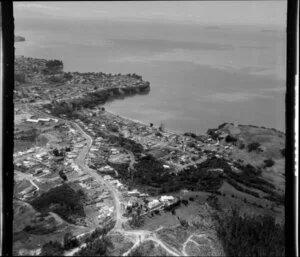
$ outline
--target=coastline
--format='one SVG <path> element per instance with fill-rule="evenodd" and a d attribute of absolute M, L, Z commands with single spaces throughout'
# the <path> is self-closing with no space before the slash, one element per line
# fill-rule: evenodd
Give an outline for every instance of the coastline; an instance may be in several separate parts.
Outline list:
<path fill-rule="evenodd" d="M 117 113 L 110 110 L 105 109 L 105 113 L 106 112 L 112 115 L 120 118 L 124 120 L 126 120 L 143 125 L 148 127 L 150 125 L 146 123 L 139 120 L 134 119 L 127 116 L 120 115 Z M 184 133 L 185 132 L 173 130 L 168 128 L 164 128 L 164 131 L 171 134 L 178 135 L 183 135 Z M 158 128 L 158 126 L 153 125 L 153 126 Z"/>

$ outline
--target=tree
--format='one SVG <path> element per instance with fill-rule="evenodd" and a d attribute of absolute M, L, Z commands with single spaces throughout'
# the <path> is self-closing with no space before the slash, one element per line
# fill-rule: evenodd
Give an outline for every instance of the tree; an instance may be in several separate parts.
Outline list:
<path fill-rule="evenodd" d="M 150 127 L 152 128 L 153 127 L 153 123 L 150 123 Z"/>
<path fill-rule="evenodd" d="M 231 135 L 227 135 L 225 139 L 225 140 L 227 143 L 236 142 L 237 140 L 237 138 Z"/>
<path fill-rule="evenodd" d="M 57 148 L 56 147 L 53 151 L 53 153 L 55 156 L 59 156 L 59 152 Z"/>
<path fill-rule="evenodd" d="M 165 126 L 162 122 L 159 127 L 159 131 L 163 132 L 165 128 Z"/>
<path fill-rule="evenodd" d="M 273 159 L 268 159 L 264 160 L 264 165 L 265 169 L 267 167 L 272 167 L 275 163 Z"/>
<path fill-rule="evenodd" d="M 189 223 L 185 220 L 180 218 L 177 216 L 177 218 L 179 221 L 181 226 L 185 228 L 189 227 Z"/>
<path fill-rule="evenodd" d="M 78 246 L 79 244 L 79 243 L 76 237 L 73 236 L 72 233 L 69 232 L 65 234 L 64 239 L 64 243 L 63 243 L 65 251 L 66 250 L 68 250 Z"/>
<path fill-rule="evenodd" d="M 65 181 L 67 181 L 68 180 L 66 175 L 65 174 L 61 169 L 59 172 L 59 176 Z"/>

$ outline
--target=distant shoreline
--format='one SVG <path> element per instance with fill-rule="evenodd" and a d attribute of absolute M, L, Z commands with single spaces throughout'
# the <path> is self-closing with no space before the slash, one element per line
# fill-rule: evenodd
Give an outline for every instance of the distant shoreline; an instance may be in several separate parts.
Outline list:
<path fill-rule="evenodd" d="M 14 42 L 22 42 L 26 41 L 25 37 L 20 36 L 16 36 L 15 34 L 14 38 Z"/>

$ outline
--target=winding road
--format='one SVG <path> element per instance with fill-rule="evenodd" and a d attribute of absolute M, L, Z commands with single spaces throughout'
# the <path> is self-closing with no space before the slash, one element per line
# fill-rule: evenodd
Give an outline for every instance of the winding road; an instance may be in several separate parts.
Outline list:
<path fill-rule="evenodd" d="M 122 216 L 124 211 L 122 208 L 120 199 L 121 195 L 116 189 L 113 185 L 103 179 L 102 176 L 97 173 L 97 171 L 92 169 L 85 164 L 85 160 L 88 153 L 93 143 L 93 139 L 76 123 L 72 121 L 58 118 L 71 125 L 79 131 L 86 140 L 86 142 L 81 150 L 78 155 L 74 162 L 82 169 L 82 171 L 90 175 L 97 181 L 106 187 L 111 193 L 113 197 L 114 204 L 115 210 L 115 218 L 116 222 L 113 228 L 109 233 L 118 232 L 130 238 L 134 241 L 134 245 L 127 251 L 122 256 L 127 256 L 143 242 L 150 240 L 154 242 L 159 245 L 172 256 L 187 256 L 185 251 L 185 247 L 188 241 L 191 241 L 191 235 L 184 245 L 183 252 L 181 252 L 173 247 L 169 246 L 158 238 L 155 233 L 155 231 L 139 230 L 125 230 L 122 225 L 128 219 Z M 65 256 L 72 256 L 82 248 L 87 245 L 84 243 L 78 247 L 64 253 Z M 134 170 L 135 159 L 133 153 L 127 150 L 130 157 L 130 163 L 129 168 Z M 36 113 L 49 116 L 54 116 L 35 110 Z M 159 230 L 164 228 L 160 227 Z"/>

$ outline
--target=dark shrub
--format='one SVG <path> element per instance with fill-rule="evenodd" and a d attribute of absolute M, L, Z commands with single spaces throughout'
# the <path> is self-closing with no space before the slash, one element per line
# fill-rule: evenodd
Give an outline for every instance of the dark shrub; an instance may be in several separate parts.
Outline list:
<path fill-rule="evenodd" d="M 49 60 L 48 62 L 47 60 L 46 67 L 49 69 L 61 69 L 63 68 L 63 64 L 62 61 L 56 60 Z"/>
<path fill-rule="evenodd" d="M 228 143 L 232 142 L 236 142 L 237 140 L 237 138 L 231 135 L 227 135 L 225 139 L 226 142 Z"/>
<path fill-rule="evenodd" d="M 79 244 L 79 242 L 77 238 L 72 235 L 73 234 L 69 232 L 65 234 L 64 239 L 64 249 L 67 250 L 71 249 L 78 246 Z"/>
<path fill-rule="evenodd" d="M 257 150 L 260 146 L 261 145 L 257 142 L 252 142 L 254 143 L 250 143 L 248 146 L 248 151 L 251 152 Z"/>
<path fill-rule="evenodd" d="M 190 132 L 186 132 L 185 134 L 184 132 L 184 136 L 188 136 L 194 138 L 196 138 L 197 137 L 195 133 Z"/>
<path fill-rule="evenodd" d="M 188 205 L 188 201 L 187 200 L 183 200 L 181 201 L 186 207 Z"/>
<path fill-rule="evenodd" d="M 267 167 L 272 167 L 275 163 L 273 159 L 268 159 L 264 160 L 264 165 L 265 169 Z"/>
<path fill-rule="evenodd" d="M 154 210 L 154 213 L 157 215 L 161 214 L 160 213 L 160 211 L 158 210 Z"/>
<path fill-rule="evenodd" d="M 162 134 L 160 132 L 156 132 L 155 135 L 155 136 L 162 137 Z"/>

